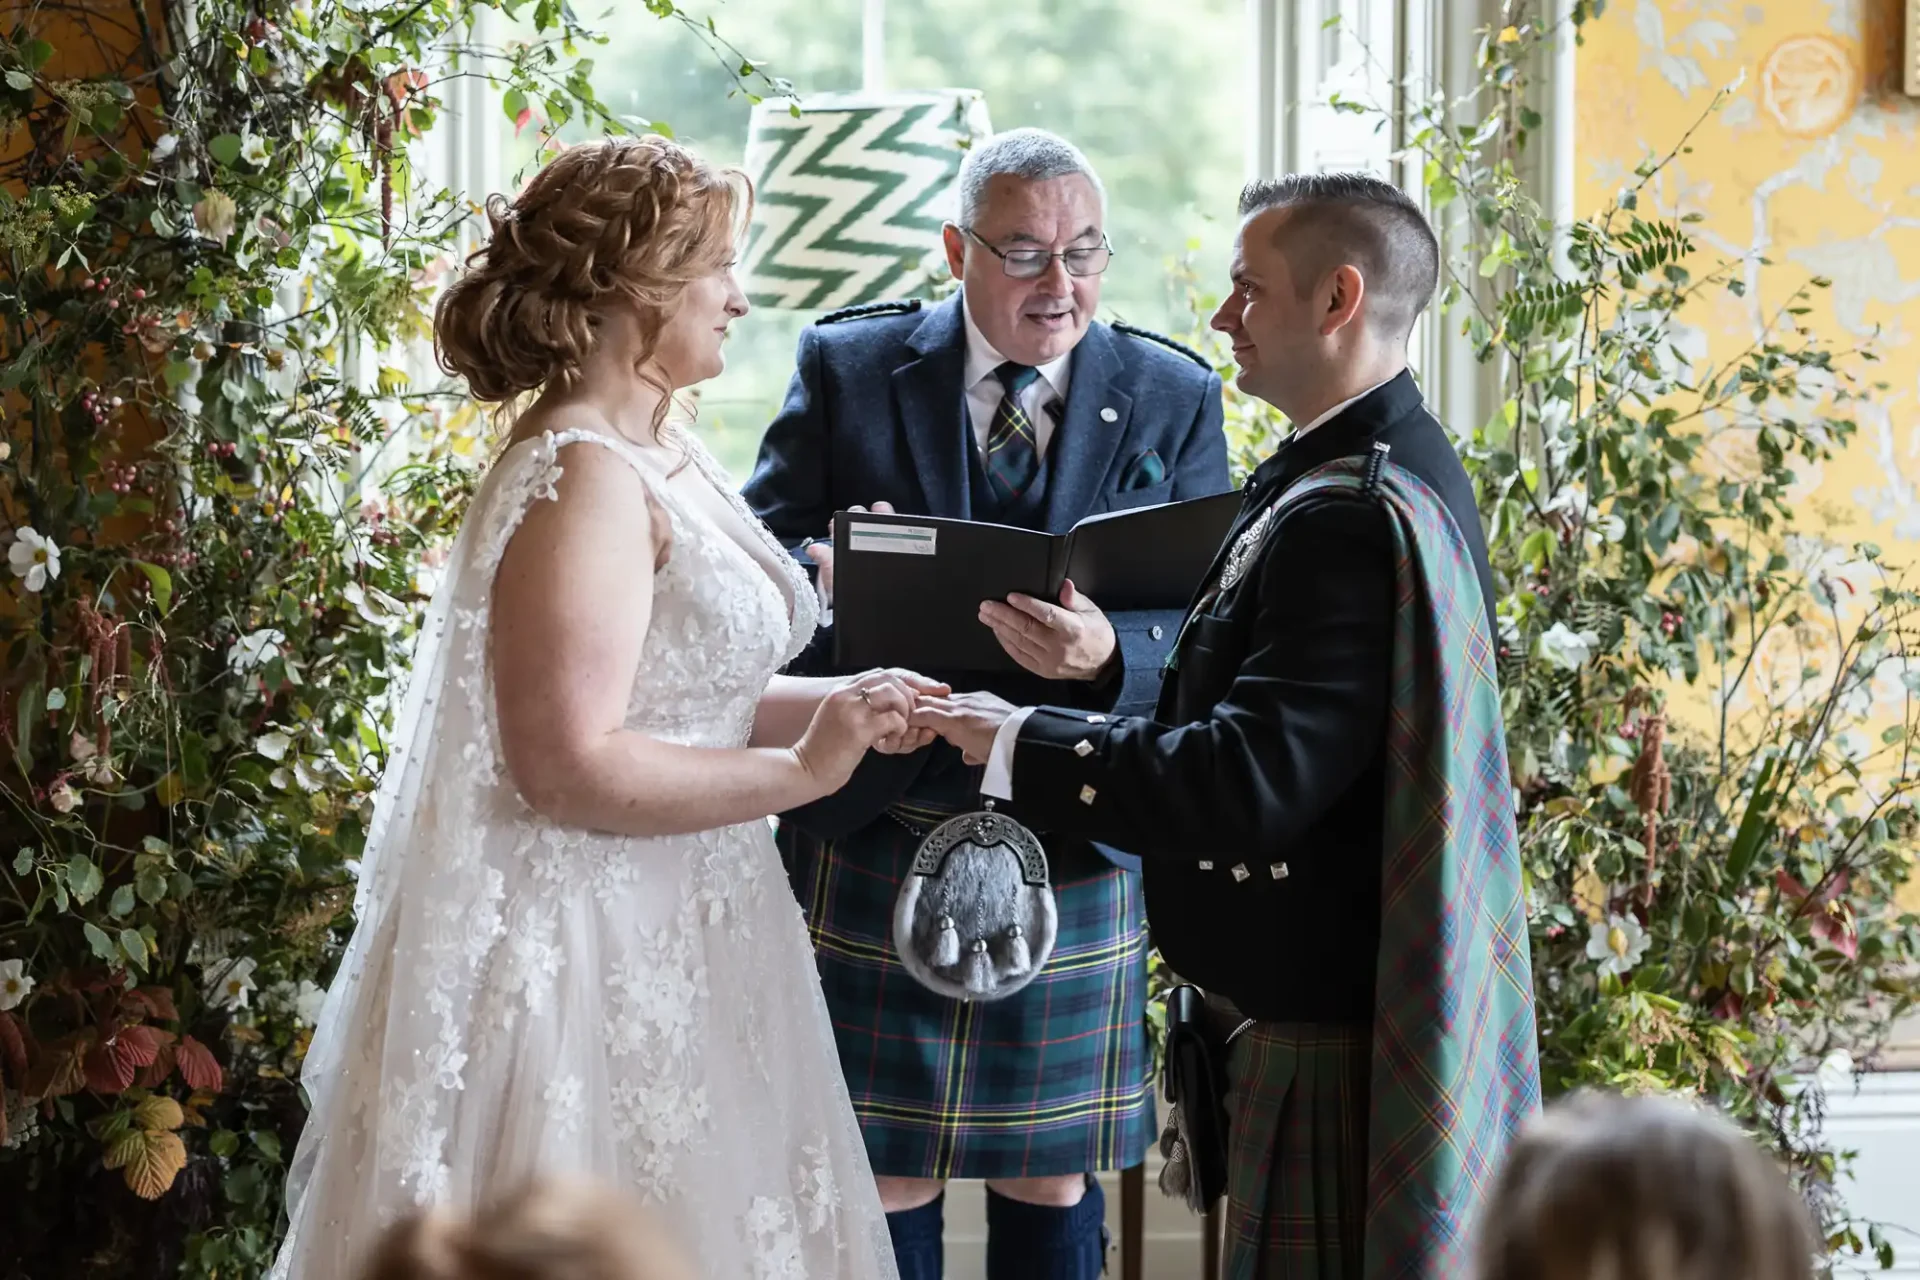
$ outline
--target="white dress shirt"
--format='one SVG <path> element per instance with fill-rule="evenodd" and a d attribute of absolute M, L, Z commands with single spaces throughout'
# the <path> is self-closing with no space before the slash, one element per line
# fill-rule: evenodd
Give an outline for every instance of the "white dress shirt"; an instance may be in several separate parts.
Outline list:
<path fill-rule="evenodd" d="M 970 420 L 977 446 L 985 453 L 994 416 L 1006 392 L 995 372 L 1007 359 L 986 340 L 963 299 L 963 314 L 966 338 L 966 358 L 963 375 Z M 1017 400 L 1035 430 L 1036 453 L 1044 459 L 1056 422 L 1052 406 L 1064 405 L 1068 390 L 1072 349 L 1065 354 L 1037 368 L 1039 374 Z"/>
<path fill-rule="evenodd" d="M 1026 707 L 1015 711 L 997 730 L 981 785 L 981 795 L 1005 801 L 1012 801 L 1011 769 L 1019 732 L 1034 708 Z M 1297 440 L 1384 385 L 1384 381 L 1353 397 L 1334 405 L 1294 432 L 1288 442 Z"/>

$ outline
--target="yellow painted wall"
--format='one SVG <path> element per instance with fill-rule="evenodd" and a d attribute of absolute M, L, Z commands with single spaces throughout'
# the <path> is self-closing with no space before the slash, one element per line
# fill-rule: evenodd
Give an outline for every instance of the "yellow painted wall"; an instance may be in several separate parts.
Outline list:
<path fill-rule="evenodd" d="M 1837 349 L 1866 343 L 1878 325 L 1880 364 L 1868 372 L 1890 387 L 1853 411 L 1860 431 L 1846 454 L 1823 468 L 1801 467 L 1802 515 L 1834 545 L 1796 541 L 1795 554 L 1820 561 L 1864 588 L 1867 579 L 1842 548 L 1866 538 L 1920 574 L 1920 100 L 1902 95 L 1899 72 L 1905 0 L 1616 0 L 1588 27 L 1578 63 L 1577 204 L 1582 213 L 1604 206 L 1646 155 L 1670 151 L 1725 85 L 1742 82 L 1657 183 L 1655 201 L 1660 213 L 1705 215 L 1696 231 L 1710 256 L 1772 260 L 1772 266 L 1749 265 L 1747 297 L 1721 295 L 1689 308 L 1680 345 L 1698 361 L 1724 361 L 1745 348 L 1809 276 L 1830 278 L 1831 291 L 1816 295 L 1809 323 Z M 1889 672 L 1880 710 L 1892 713 L 1899 686 Z M 1783 637 L 1781 666 L 1799 666 Z"/>
<path fill-rule="evenodd" d="M 1666 152 L 1705 108 L 1718 88 L 1745 77 L 1727 105 L 1696 134 L 1693 153 L 1677 159 L 1658 189 L 1662 211 L 1707 215 L 1699 230 L 1710 251 L 1729 256 L 1765 254 L 1777 265 L 1754 269 L 1759 289 L 1696 309 L 1699 351 L 1724 359 L 1754 338 L 1757 317 L 1777 310 L 1793 287 L 1818 274 L 1834 281 L 1810 319 L 1834 343 L 1850 346 L 1881 326 L 1881 376 L 1891 388 L 1859 413 L 1860 437 L 1846 457 L 1806 480 L 1806 495 L 1837 538 L 1872 537 L 1894 558 L 1920 562 L 1920 100 L 1900 94 L 1899 61 L 1904 0 L 1613 0 L 1602 18 L 1588 25 L 1578 64 L 1577 202 L 1582 212 L 1601 206 L 1648 151 Z"/>
<path fill-rule="evenodd" d="M 1854 413 L 1860 431 L 1846 454 L 1821 469 L 1802 467 L 1800 496 L 1808 527 L 1829 541 L 1796 539 L 1794 551 L 1865 585 L 1865 575 L 1843 548 L 1862 538 L 1880 543 L 1888 559 L 1920 570 L 1920 99 L 1904 97 L 1899 73 L 1905 0 L 1612 0 L 1602 18 L 1588 25 L 1577 68 L 1576 203 L 1581 214 L 1603 207 L 1645 156 L 1669 152 L 1723 86 L 1742 82 L 1657 184 L 1655 201 L 1661 213 L 1705 215 L 1696 229 L 1709 255 L 1773 260 L 1748 267 L 1746 298 L 1724 296 L 1688 309 L 1681 345 L 1694 359 L 1718 363 L 1738 354 L 1810 275 L 1833 281 L 1806 321 L 1838 349 L 1867 342 L 1878 325 L 1880 363 L 1871 375 L 1890 386 Z M 1784 635 L 1770 664 L 1760 664 L 1755 679 L 1796 672 L 1804 654 Z M 1892 672 L 1874 691 L 1879 712 L 1891 721 L 1900 691 Z M 1681 694 L 1676 707 L 1689 720 L 1706 711 L 1705 698 Z M 1909 886 L 1909 899 L 1920 907 L 1920 886 Z"/>

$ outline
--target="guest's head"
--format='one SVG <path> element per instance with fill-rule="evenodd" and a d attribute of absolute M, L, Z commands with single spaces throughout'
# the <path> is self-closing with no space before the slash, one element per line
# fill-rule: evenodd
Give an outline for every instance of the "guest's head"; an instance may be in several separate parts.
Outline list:
<path fill-rule="evenodd" d="M 1810 1280 L 1815 1247 L 1810 1214 L 1774 1161 L 1736 1127 L 1714 1114 L 1675 1099 L 1589 1094 L 1555 1106 L 1533 1121 L 1518 1139 L 1481 1215 L 1477 1280 Z"/>
<path fill-rule="evenodd" d="M 1416 204 L 1394 185 L 1364 173 L 1295 174 L 1252 182 L 1243 191 L 1231 270 L 1232 288 L 1210 323 L 1230 337 L 1239 367 L 1237 385 L 1302 423 L 1405 368 L 1409 333 L 1438 285 L 1439 255 L 1435 234 Z"/>
<path fill-rule="evenodd" d="M 435 340 L 442 368 L 465 378 L 478 400 L 503 403 L 531 391 L 569 387 L 604 369 L 642 377 L 665 394 L 715 376 L 724 368 L 722 345 L 728 324 L 748 311 L 732 270 L 739 233 L 750 211 L 751 193 L 741 174 L 710 165 L 672 141 L 650 135 L 571 145 L 548 162 L 512 202 L 496 194 L 487 203 L 490 236 L 443 295 L 435 313 Z"/>
<path fill-rule="evenodd" d="M 974 147 L 961 167 L 959 219 L 943 230 L 950 271 L 963 282 L 967 309 L 988 344 L 1009 360 L 1038 367 L 1067 353 L 1082 339 L 1097 307 L 1109 251 L 1104 230 L 1105 190 L 1083 154 L 1065 140 L 1036 128 L 1000 133 Z"/>
<path fill-rule="evenodd" d="M 394 1226 L 383 1239 L 361 1280 L 693 1280 L 694 1274 L 684 1254 L 652 1217 L 623 1196 L 592 1183 L 555 1180 L 532 1184 L 482 1207 L 470 1220 L 436 1210 L 418 1214 Z"/>

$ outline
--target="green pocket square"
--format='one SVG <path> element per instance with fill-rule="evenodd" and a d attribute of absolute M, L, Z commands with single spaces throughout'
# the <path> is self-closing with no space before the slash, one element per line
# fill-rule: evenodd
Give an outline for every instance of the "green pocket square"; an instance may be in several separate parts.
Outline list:
<path fill-rule="evenodd" d="M 1121 488 L 1123 492 L 1148 488 L 1163 482 L 1167 475 L 1165 465 L 1156 450 L 1149 449 L 1131 462 L 1122 480 Z"/>

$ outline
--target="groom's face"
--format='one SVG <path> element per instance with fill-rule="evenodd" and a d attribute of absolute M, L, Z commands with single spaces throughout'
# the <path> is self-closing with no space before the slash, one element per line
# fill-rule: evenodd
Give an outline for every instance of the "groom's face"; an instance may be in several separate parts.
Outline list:
<path fill-rule="evenodd" d="M 1287 399 L 1287 391 L 1313 376 L 1325 341 L 1319 330 L 1311 289 L 1298 287 L 1283 251 L 1278 247 L 1289 209 L 1262 210 L 1243 221 L 1235 240 L 1230 270 L 1233 287 L 1212 318 L 1211 326 L 1229 336 L 1239 369 L 1235 384 L 1243 391 L 1273 404 Z"/>

